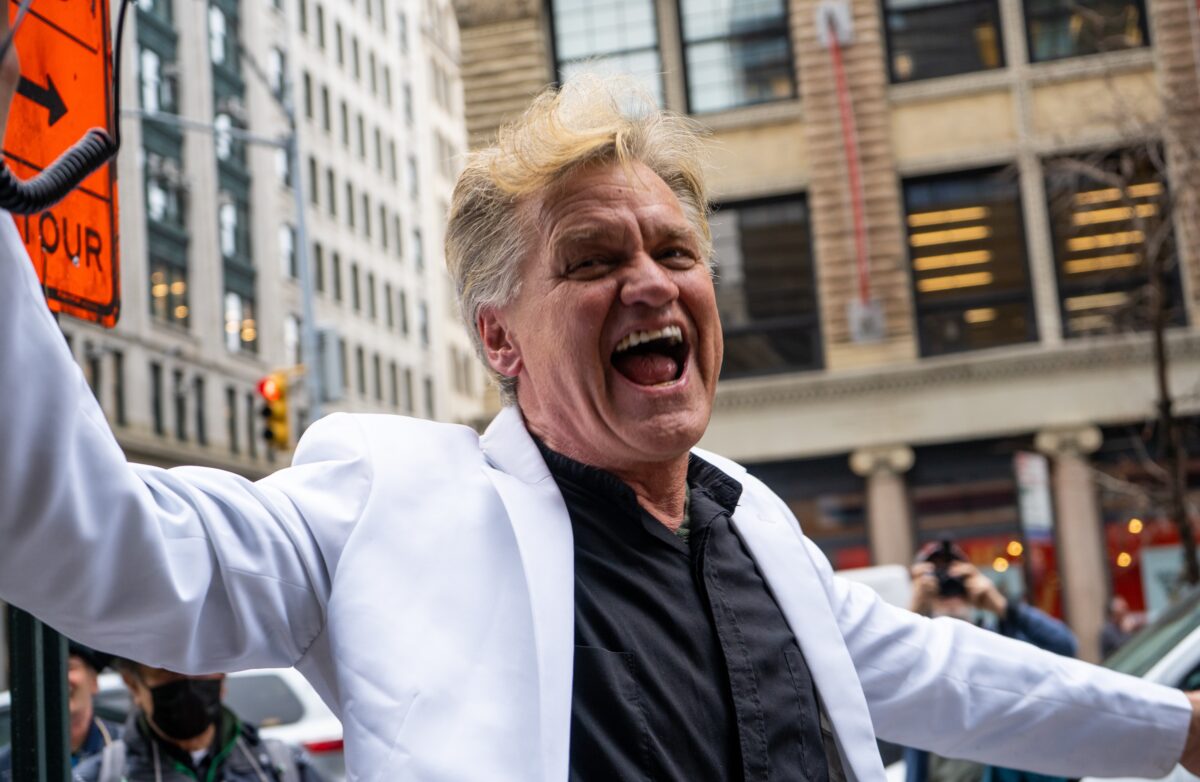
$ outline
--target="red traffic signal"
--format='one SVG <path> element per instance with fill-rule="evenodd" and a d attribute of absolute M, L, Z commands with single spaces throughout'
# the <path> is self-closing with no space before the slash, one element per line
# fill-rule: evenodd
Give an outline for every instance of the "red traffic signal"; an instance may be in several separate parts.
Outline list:
<path fill-rule="evenodd" d="M 282 399 L 285 393 L 285 383 L 278 374 L 273 374 L 265 377 L 260 380 L 257 386 L 258 393 L 268 402 L 276 402 Z"/>
<path fill-rule="evenodd" d="M 263 440 L 271 447 L 281 450 L 290 449 L 290 438 L 289 415 L 287 402 L 288 382 L 287 376 L 282 373 L 273 373 L 259 380 L 257 390 L 264 402 L 261 410 L 264 426 L 262 433 Z"/>

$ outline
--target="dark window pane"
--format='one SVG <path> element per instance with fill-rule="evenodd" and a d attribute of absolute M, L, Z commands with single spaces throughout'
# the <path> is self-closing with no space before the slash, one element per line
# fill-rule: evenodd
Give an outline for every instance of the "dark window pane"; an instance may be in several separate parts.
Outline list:
<path fill-rule="evenodd" d="M 1148 288 L 1150 263 L 1161 260 L 1167 272 L 1168 320 L 1173 326 L 1186 323 L 1179 276 L 1177 250 L 1170 220 L 1171 201 L 1163 170 L 1154 164 L 1151 149 L 1137 148 L 1108 154 L 1047 160 L 1045 166 L 1064 335 L 1070 337 L 1148 330 L 1153 322 L 1152 296 Z"/>
<path fill-rule="evenodd" d="M 1031 302 L 1021 207 L 1015 177 L 1002 169 L 908 180 L 904 184 L 909 249 L 922 354 L 931 355 L 1014 344 L 1035 339 L 1036 331 Z"/>
<path fill-rule="evenodd" d="M 717 299 L 725 337 L 725 356 L 721 377 L 728 378 L 765 373 L 819 368 L 823 364 L 808 210 L 803 197 L 783 200 L 721 207 L 711 219 L 717 275 Z"/>
<path fill-rule="evenodd" d="M 885 14 L 890 46 L 892 80 L 901 82 L 1004 67 L 999 15 L 996 0 L 959 0 L 955 2 L 942 2 L 926 0 L 885 0 Z"/>
<path fill-rule="evenodd" d="M 735 3 L 725 0 L 685 0 L 681 5 L 690 109 L 694 112 L 704 112 L 794 97 L 796 92 L 786 13 L 783 0 L 757 0 Z"/>
<path fill-rule="evenodd" d="M 661 106 L 662 100 L 661 62 L 658 49 L 658 36 L 653 0 L 554 0 L 553 5 L 553 25 L 555 52 L 560 79 L 565 80 L 580 72 L 608 74 L 620 73 L 633 76 Z"/>
<path fill-rule="evenodd" d="M 1031 61 L 1036 62 L 1146 46 L 1146 33 L 1144 4 L 1139 0 L 1025 0 L 1025 15 Z"/>

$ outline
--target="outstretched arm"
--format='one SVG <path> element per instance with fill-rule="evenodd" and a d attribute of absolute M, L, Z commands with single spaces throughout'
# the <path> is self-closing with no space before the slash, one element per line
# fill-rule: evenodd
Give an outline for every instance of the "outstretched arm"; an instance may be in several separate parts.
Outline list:
<path fill-rule="evenodd" d="M 257 483 L 221 471 L 193 468 L 166 470 L 128 465 L 46 306 L 29 259 L 10 216 L 0 212 L 0 468 L 0 597 L 89 645 L 173 670 L 193 672 L 287 665 L 298 659 L 323 627 L 328 564 L 365 501 L 369 477 L 355 424 L 346 417 L 319 424 L 297 452 L 297 466 Z M 0 122 L 6 117 L 17 75 L 15 59 L 0 65 Z M 329 487 L 339 487 L 337 505 L 328 501 Z M 7 29 L 7 14 L 0 14 L 0 38 Z M 309 521 L 319 517 L 323 526 L 315 530 Z"/>

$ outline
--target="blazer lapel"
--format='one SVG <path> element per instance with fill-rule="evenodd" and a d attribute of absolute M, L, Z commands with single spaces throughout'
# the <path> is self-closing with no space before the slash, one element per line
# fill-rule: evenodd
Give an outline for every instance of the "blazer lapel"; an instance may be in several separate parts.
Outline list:
<path fill-rule="evenodd" d="M 527 430 L 516 406 L 502 409 L 480 441 L 490 466 L 486 470 L 506 509 L 516 537 L 530 598 L 538 667 L 538 723 L 541 735 L 543 778 L 548 781 L 568 778 L 574 639 L 574 611 L 573 538 L 568 512 L 557 486 Z"/>
<path fill-rule="evenodd" d="M 796 638 L 812 674 L 841 750 L 846 771 L 851 778 L 860 782 L 885 779 L 866 700 L 853 663 L 831 609 L 825 589 L 806 549 L 789 519 L 776 512 L 760 512 L 752 486 L 747 486 L 746 469 L 728 460 L 700 451 L 701 456 L 744 484 L 746 490 L 733 517 L 735 525 L 767 582 Z"/>

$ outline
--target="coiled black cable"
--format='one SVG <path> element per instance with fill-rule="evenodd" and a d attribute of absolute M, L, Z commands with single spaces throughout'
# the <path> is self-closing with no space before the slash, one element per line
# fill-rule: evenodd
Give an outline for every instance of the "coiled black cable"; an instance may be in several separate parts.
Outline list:
<path fill-rule="evenodd" d="M 114 129 L 113 135 L 103 128 L 93 128 L 33 178 L 24 182 L 14 174 L 4 161 L 0 158 L 0 208 L 16 214 L 35 214 L 46 210 L 59 202 L 88 177 L 116 155 L 120 147 L 120 70 L 122 43 L 127 8 L 132 0 L 117 0 L 120 4 L 116 39 L 113 51 L 113 97 L 110 124 Z M 0 47 L 0 64 L 4 61 L 32 0 L 23 0 L 11 29 Z"/>

